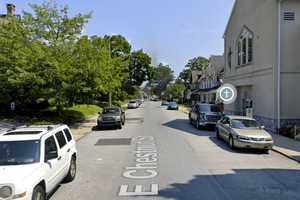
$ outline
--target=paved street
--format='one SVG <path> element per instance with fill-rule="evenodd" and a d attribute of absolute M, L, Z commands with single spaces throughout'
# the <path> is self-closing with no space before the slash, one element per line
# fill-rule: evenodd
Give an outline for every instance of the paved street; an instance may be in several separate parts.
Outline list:
<path fill-rule="evenodd" d="M 160 106 L 160 103 L 148 102 L 142 108 L 127 111 L 127 121 L 125 127 L 121 130 L 111 130 L 95 131 L 78 142 L 78 171 L 76 180 L 69 184 L 62 184 L 52 196 L 50 200 L 115 200 L 119 199 L 130 200 L 154 199 L 187 200 L 211 200 L 215 199 L 226 200 L 235 199 L 240 200 L 255 199 L 266 200 L 270 199 L 277 200 L 300 199 L 300 165 L 274 152 L 263 154 L 254 151 L 231 151 L 226 144 L 216 139 L 213 131 L 200 131 L 189 125 L 186 114 L 176 111 L 168 111 Z M 120 139 L 124 140 L 102 140 L 105 139 Z"/>

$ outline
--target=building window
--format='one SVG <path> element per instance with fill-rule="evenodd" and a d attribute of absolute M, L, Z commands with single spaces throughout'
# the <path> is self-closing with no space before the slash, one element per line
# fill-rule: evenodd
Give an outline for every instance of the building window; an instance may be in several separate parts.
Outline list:
<path fill-rule="evenodd" d="M 248 54 L 248 63 L 251 63 L 253 60 L 253 38 L 248 38 L 248 50 L 247 48 L 248 52 L 247 51 Z"/>
<path fill-rule="evenodd" d="M 251 63 L 253 60 L 253 34 L 249 29 L 245 27 L 239 37 L 237 45 L 237 64 L 240 65 L 245 65 Z"/>
<path fill-rule="evenodd" d="M 239 40 L 238 45 L 238 65 L 241 65 L 241 43 Z"/>
<path fill-rule="evenodd" d="M 228 51 L 228 58 L 227 56 L 228 62 L 228 66 L 231 70 L 232 63 L 232 59 L 231 61 L 232 57 L 231 59 L 232 55 L 232 53 L 231 46 Z"/>

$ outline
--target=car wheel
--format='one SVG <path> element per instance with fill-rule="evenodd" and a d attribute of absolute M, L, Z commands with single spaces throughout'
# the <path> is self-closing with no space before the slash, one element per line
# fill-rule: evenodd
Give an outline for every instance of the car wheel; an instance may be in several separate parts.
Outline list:
<path fill-rule="evenodd" d="M 231 149 L 235 149 L 234 140 L 232 136 L 230 136 L 229 139 L 229 145 Z"/>
<path fill-rule="evenodd" d="M 76 162 L 76 158 L 74 157 L 72 157 L 70 164 L 69 171 L 65 179 L 66 182 L 71 182 L 75 179 L 77 170 Z"/>
<path fill-rule="evenodd" d="M 216 137 L 219 141 L 221 139 L 220 136 L 218 128 L 216 128 Z"/>
<path fill-rule="evenodd" d="M 119 129 L 122 129 L 122 122 L 120 122 L 118 126 Z"/>
<path fill-rule="evenodd" d="M 269 154 L 270 149 L 269 151 L 269 149 L 264 149 L 262 152 L 265 154 Z"/>
<path fill-rule="evenodd" d="M 32 196 L 32 200 L 46 200 L 46 198 L 45 189 L 40 185 L 38 185 L 34 188 Z"/>
<path fill-rule="evenodd" d="M 198 123 L 200 123 L 198 119 L 197 118 L 196 124 L 196 128 L 199 129 L 200 129 L 200 124 Z"/>

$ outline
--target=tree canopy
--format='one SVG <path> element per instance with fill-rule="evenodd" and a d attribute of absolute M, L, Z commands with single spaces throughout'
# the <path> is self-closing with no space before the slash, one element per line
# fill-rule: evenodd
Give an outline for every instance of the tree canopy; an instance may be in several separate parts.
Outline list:
<path fill-rule="evenodd" d="M 143 50 L 139 50 L 132 53 L 130 57 L 129 72 L 129 79 L 132 85 L 139 86 L 143 85 L 142 84 L 145 80 L 149 80 L 151 79 L 153 75 L 152 72 L 153 70 L 151 64 L 151 57 L 145 53 L 144 54 Z"/>
<path fill-rule="evenodd" d="M 154 69 L 153 77 L 153 81 L 154 85 L 153 89 L 153 93 L 158 96 L 161 96 L 164 91 L 166 91 L 168 84 L 172 82 L 174 79 L 174 73 L 172 69 L 171 69 L 169 65 L 165 65 L 161 63 Z"/>
<path fill-rule="evenodd" d="M 107 94 L 112 92 L 116 99 L 126 96 L 127 89 L 124 85 L 128 84 L 128 80 L 134 80 L 133 82 L 129 82 L 132 86 L 141 84 L 143 81 L 151 79 L 152 72 L 150 67 L 151 57 L 142 51 L 131 52 L 131 46 L 124 36 L 118 35 L 99 37 L 101 36 L 88 36 L 82 35 L 84 26 L 86 25 L 91 17 L 91 13 L 83 14 L 79 14 L 72 16 L 69 13 L 69 8 L 58 6 L 54 1 L 51 1 L 40 4 L 30 4 L 32 12 L 23 12 L 21 18 L 11 17 L 0 24 L 0 78 L 1 84 L 0 105 L 7 105 L 11 102 L 15 102 L 18 107 L 26 107 L 27 104 L 33 104 L 39 101 L 46 101 L 60 110 L 68 106 L 79 103 L 89 103 L 102 98 Z"/>
<path fill-rule="evenodd" d="M 209 64 L 209 60 L 204 57 L 200 56 L 189 60 L 187 64 L 185 66 L 184 70 L 180 73 L 179 78 L 183 81 L 187 88 L 189 84 L 189 80 L 191 76 L 192 71 L 197 70 L 197 71 L 201 71 L 205 70 L 208 66 Z"/>

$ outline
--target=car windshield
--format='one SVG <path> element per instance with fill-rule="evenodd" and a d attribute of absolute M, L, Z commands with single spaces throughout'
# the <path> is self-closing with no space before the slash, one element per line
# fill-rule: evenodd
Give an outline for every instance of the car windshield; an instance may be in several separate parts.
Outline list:
<path fill-rule="evenodd" d="M 259 125 L 255 120 L 241 119 L 235 119 L 233 120 L 232 121 L 232 128 L 241 129 L 257 128 L 259 127 Z"/>
<path fill-rule="evenodd" d="M 177 104 L 176 102 L 170 102 L 169 105 L 174 106 L 178 105 Z"/>
<path fill-rule="evenodd" d="M 118 113 L 121 111 L 117 108 L 106 108 L 105 110 L 104 108 L 103 114 L 109 114 Z"/>
<path fill-rule="evenodd" d="M 34 140 L 30 141 L 1 141 L 0 144 L 0 166 L 9 165 L 17 165 L 30 164 L 34 163 L 39 162 L 40 152 L 40 141 L 38 140 Z"/>
<path fill-rule="evenodd" d="M 136 103 L 136 101 L 129 101 L 129 103 Z"/>
<path fill-rule="evenodd" d="M 203 112 L 220 112 L 220 110 L 219 106 L 215 105 L 200 105 L 200 111 Z"/>

